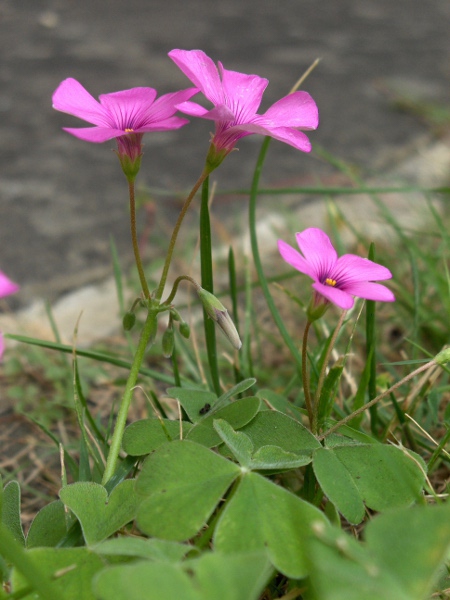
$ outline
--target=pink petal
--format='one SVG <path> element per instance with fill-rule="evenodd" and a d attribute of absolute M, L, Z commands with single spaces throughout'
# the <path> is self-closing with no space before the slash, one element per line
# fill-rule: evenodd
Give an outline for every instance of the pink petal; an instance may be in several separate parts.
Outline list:
<path fill-rule="evenodd" d="M 164 120 L 174 115 L 177 109 L 178 110 L 177 106 L 182 103 L 188 100 L 200 90 L 194 87 L 163 95 L 156 99 L 151 107 L 151 116 L 152 120 Z"/>
<path fill-rule="evenodd" d="M 17 292 L 19 290 L 19 286 L 9 279 L 4 273 L 0 271 L 0 298 L 10 295 Z"/>
<path fill-rule="evenodd" d="M 298 91 L 288 95 L 275 103 L 262 115 L 258 118 L 258 122 L 262 125 L 274 127 L 294 127 L 306 130 L 313 130 L 317 128 L 319 121 L 318 109 L 316 104 L 310 95 L 305 92 Z"/>
<path fill-rule="evenodd" d="M 225 105 L 222 104 L 215 107 L 203 115 L 203 118 L 210 119 L 208 120 L 213 120 L 219 123 L 224 123 L 233 122 L 236 118 L 234 113 Z"/>
<path fill-rule="evenodd" d="M 334 304 L 343 309 L 348 310 L 353 307 L 354 303 L 353 297 L 347 292 L 337 288 L 317 282 L 315 282 L 312 286 L 316 291 L 327 299 Z"/>
<path fill-rule="evenodd" d="M 154 131 L 166 131 L 170 130 L 179 129 L 190 122 L 186 119 L 178 117 L 171 117 L 164 120 L 158 121 L 154 123 L 150 123 L 147 125 L 139 128 L 135 130 L 135 133 L 142 133 Z"/>
<path fill-rule="evenodd" d="M 317 281 L 317 274 L 314 268 L 302 257 L 300 253 L 288 244 L 282 240 L 278 240 L 278 247 L 281 255 L 284 260 L 289 264 L 299 271 L 307 275 L 313 279 Z"/>
<path fill-rule="evenodd" d="M 152 88 L 139 87 L 107 94 L 103 94 L 99 96 L 100 102 L 110 116 L 109 125 L 114 128 L 124 130 L 127 128 L 136 129 L 143 125 L 146 121 L 146 114 L 151 107 L 157 94 L 156 90 Z"/>
<path fill-rule="evenodd" d="M 395 297 L 391 290 L 390 290 L 385 286 L 380 284 L 369 282 L 360 282 L 358 283 L 353 283 L 345 287 L 345 291 L 355 296 L 365 299 L 377 301 L 391 302 L 395 301 Z"/>
<path fill-rule="evenodd" d="M 176 105 L 176 109 L 190 116 L 203 117 L 207 118 L 206 114 L 210 111 L 202 106 L 194 102 L 187 101 Z"/>
<path fill-rule="evenodd" d="M 328 236 L 321 230 L 317 228 L 309 228 L 296 235 L 297 242 L 304 257 L 316 274 L 315 279 L 321 281 L 325 278 L 330 276 L 329 274 L 332 270 L 337 259 L 337 254 Z"/>
<path fill-rule="evenodd" d="M 222 75 L 222 83 L 225 103 L 235 115 L 235 119 L 237 123 L 245 123 L 250 121 L 255 115 L 260 105 L 264 91 L 268 84 L 268 80 L 255 75 L 249 75 L 225 69 L 219 61 L 219 70 Z"/>
<path fill-rule="evenodd" d="M 292 128 L 284 127 L 270 128 L 272 127 L 264 127 L 253 122 L 254 123 L 235 126 L 236 128 L 249 133 L 257 133 L 263 135 L 268 136 L 288 144 L 304 152 L 311 152 L 311 144 L 307 136 L 302 132 Z"/>
<path fill-rule="evenodd" d="M 329 276 L 334 279 L 339 280 L 341 286 L 350 284 L 354 282 L 370 281 L 374 281 L 390 279 L 392 276 L 391 272 L 385 267 L 367 259 L 351 254 L 347 254 L 342 256 L 338 259 L 336 264 Z"/>
<path fill-rule="evenodd" d="M 52 97 L 53 105 L 55 109 L 75 116 L 95 125 L 102 126 L 108 126 L 109 122 L 105 109 L 95 100 L 79 82 L 72 78 L 68 78 L 59 85 Z"/>
<path fill-rule="evenodd" d="M 82 140 L 91 142 L 96 143 L 101 143 L 114 138 L 124 135 L 124 130 L 115 129 L 108 127 L 90 127 L 88 128 L 62 128 L 67 132 Z"/>
<path fill-rule="evenodd" d="M 168 55 L 180 69 L 194 84 L 214 105 L 221 104 L 224 102 L 222 87 L 218 71 L 213 61 L 202 50 L 192 50 L 190 51 L 175 49 L 168 53 Z"/>

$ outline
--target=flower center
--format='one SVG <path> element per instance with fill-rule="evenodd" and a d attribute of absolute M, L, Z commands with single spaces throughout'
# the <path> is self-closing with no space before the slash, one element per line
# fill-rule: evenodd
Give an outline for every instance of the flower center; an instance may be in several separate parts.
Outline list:
<path fill-rule="evenodd" d="M 330 278 L 326 278 L 325 280 L 325 284 L 330 286 L 335 287 L 337 282 L 336 281 L 336 280 Z"/>
<path fill-rule="evenodd" d="M 125 130 L 123 130 L 127 133 L 130 133 L 134 132 L 134 129 L 130 128 L 125 128 Z"/>

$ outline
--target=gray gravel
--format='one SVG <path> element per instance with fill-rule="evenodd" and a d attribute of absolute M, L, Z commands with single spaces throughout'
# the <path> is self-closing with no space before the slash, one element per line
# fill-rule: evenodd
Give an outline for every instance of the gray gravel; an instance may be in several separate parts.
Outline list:
<path fill-rule="evenodd" d="M 36 294 L 53 298 L 110 273 L 109 235 L 113 234 L 121 251 L 130 256 L 125 180 L 109 144 L 97 145 L 82 142 L 61 131 L 61 127 L 82 123 L 51 109 L 51 94 L 64 77 L 75 77 L 94 95 L 147 84 L 164 93 L 190 85 L 166 55 L 172 48 L 200 48 L 228 68 L 267 77 L 270 81 L 262 110 L 284 94 L 317 56 L 323 60 L 304 86 L 318 103 L 321 119 L 319 130 L 310 135 L 311 140 L 339 157 L 354 162 L 368 173 L 385 167 L 397 150 L 407 148 L 427 130 L 413 115 L 395 113 L 384 90 L 398 86 L 425 100 L 450 103 L 450 2 L 446 0 L 225 0 L 216 3 L 210 0 L 110 0 L 2 0 L 0 10 L 0 267 L 24 287 L 13 303 L 27 304 Z M 175 133 L 146 135 L 145 157 L 140 183 L 175 191 L 189 186 L 199 175 L 207 147 L 209 130 L 207 122 L 193 119 L 190 125 Z M 306 156 L 275 141 L 272 145 L 263 181 L 273 184 L 310 182 L 317 175 L 328 173 L 326 165 L 314 154 Z M 261 141 L 254 136 L 239 143 L 240 153 L 234 153 L 214 175 L 221 187 L 247 186 Z M 170 218 L 174 204 L 166 200 L 161 206 Z"/>

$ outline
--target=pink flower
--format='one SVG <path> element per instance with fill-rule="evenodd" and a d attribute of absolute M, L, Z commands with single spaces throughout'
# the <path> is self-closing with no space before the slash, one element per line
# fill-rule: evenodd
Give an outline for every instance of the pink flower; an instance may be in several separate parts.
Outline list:
<path fill-rule="evenodd" d="M 117 139 L 119 160 L 122 156 L 133 164 L 139 161 L 142 154 L 142 136 L 147 132 L 177 129 L 188 123 L 186 119 L 173 116 L 177 110 L 176 105 L 187 100 L 199 90 L 192 88 L 164 95 L 155 100 L 157 93 L 156 89 L 141 87 L 107 94 L 99 95 L 100 102 L 94 99 L 80 83 L 71 77 L 61 83 L 53 94 L 53 108 L 80 118 L 94 125 L 94 127 L 80 128 L 63 128 L 69 133 L 83 140 L 96 143 L 101 143 L 114 138 Z"/>
<path fill-rule="evenodd" d="M 286 96 L 275 103 L 262 115 L 257 114 L 268 80 L 255 75 L 249 75 L 227 70 L 219 61 L 217 69 L 213 61 L 203 51 L 197 50 L 189 51 L 176 49 L 169 52 L 169 56 L 183 72 L 205 96 L 210 101 L 214 104 L 214 109 L 208 110 L 196 103 L 185 101 L 177 106 L 182 113 L 215 121 L 216 129 L 212 142 L 217 154 L 222 153 L 222 160 L 233 148 L 240 138 L 256 133 L 275 138 L 305 152 L 311 151 L 311 145 L 306 135 L 298 129 L 312 130 L 318 127 L 318 110 L 314 101 L 308 93 L 299 91 Z"/>
<path fill-rule="evenodd" d="M 19 286 L 10 280 L 4 273 L 0 271 L 0 298 L 5 297 L 14 293 L 18 291 Z M 4 341 L 2 333 L 0 331 L 0 362 L 4 352 Z"/>
<path fill-rule="evenodd" d="M 352 308 L 354 301 L 353 296 L 371 300 L 391 302 L 395 300 L 394 294 L 387 287 L 373 282 L 392 278 L 392 274 L 387 268 L 367 259 L 351 254 L 346 254 L 338 258 L 337 253 L 328 237 L 322 230 L 315 228 L 310 228 L 296 234 L 297 242 L 302 254 L 283 241 L 278 240 L 278 248 L 284 260 L 299 271 L 311 277 L 314 281 L 312 285 L 316 294 L 316 303 L 320 300 L 319 295 L 325 303 L 331 302 L 345 310 Z"/>

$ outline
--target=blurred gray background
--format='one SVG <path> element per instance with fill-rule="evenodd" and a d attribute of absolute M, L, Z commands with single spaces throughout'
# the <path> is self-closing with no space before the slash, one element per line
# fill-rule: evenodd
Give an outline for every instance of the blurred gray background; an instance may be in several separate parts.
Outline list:
<path fill-rule="evenodd" d="M 113 151 L 114 142 L 98 145 L 80 141 L 61 131 L 61 127 L 84 124 L 51 108 L 51 95 L 61 80 L 69 76 L 78 79 L 94 96 L 136 86 L 152 86 L 163 94 L 191 84 L 166 55 L 172 48 L 201 49 L 228 68 L 269 78 L 261 111 L 284 95 L 316 57 L 322 61 L 303 87 L 312 94 L 320 109 L 320 127 L 309 139 L 335 155 L 358 165 L 365 174 L 388 166 L 396 152 L 406 148 L 428 129 L 414 115 L 393 110 L 392 91 L 403 90 L 422 100 L 450 104 L 450 1 L 446 0 L 214 0 L 0 0 L 0 268 L 23 286 L 20 298 L 11 301 L 25 303 L 38 294 L 50 298 L 111 273 L 109 237 L 112 233 L 122 253 L 130 257 L 126 182 Z M 175 197 L 160 200 L 157 205 L 170 219 L 179 209 L 175 193 L 190 186 L 198 178 L 207 149 L 211 124 L 191 118 L 191 124 L 176 132 L 145 135 L 145 155 L 138 184 L 167 189 Z M 263 181 L 275 185 L 317 183 L 330 169 L 314 152 L 308 156 L 278 142 L 272 142 Z M 214 175 L 221 189 L 248 186 L 262 138 L 253 136 L 239 142 L 239 151 L 232 154 Z"/>

